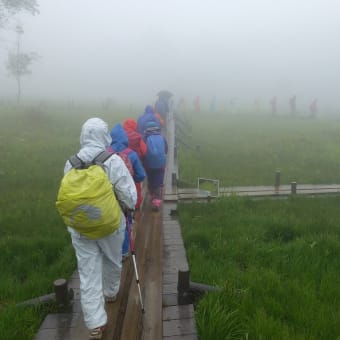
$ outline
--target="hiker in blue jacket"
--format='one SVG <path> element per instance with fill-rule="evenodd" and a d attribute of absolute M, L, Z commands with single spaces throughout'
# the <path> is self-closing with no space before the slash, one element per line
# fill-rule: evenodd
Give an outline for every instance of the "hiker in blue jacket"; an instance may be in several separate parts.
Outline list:
<path fill-rule="evenodd" d="M 128 147 L 128 137 L 122 125 L 118 122 L 112 129 L 110 133 L 112 140 L 111 145 L 112 151 L 116 152 L 123 153 L 127 156 L 130 161 L 132 168 L 133 173 L 131 174 L 135 183 L 139 183 L 143 182 L 144 178 L 145 178 L 146 174 L 141 161 L 137 153 Z M 124 260 L 129 254 L 129 246 L 130 240 L 128 230 L 126 227 L 125 232 L 125 236 L 122 248 L 122 255 Z M 132 225 L 132 219 L 131 215 L 129 216 L 131 225 Z"/>
<path fill-rule="evenodd" d="M 161 124 L 153 109 L 151 105 L 147 105 L 145 108 L 144 112 L 138 119 L 137 124 L 138 128 L 137 128 L 139 133 L 143 135 L 146 128 L 146 124 L 149 122 L 153 122 L 159 127 L 161 127 Z"/>
<path fill-rule="evenodd" d="M 152 206 L 154 210 L 158 210 L 162 202 L 162 191 L 163 187 L 165 170 L 166 160 L 166 155 L 168 151 L 168 146 L 165 137 L 161 134 L 161 130 L 159 126 L 153 121 L 149 121 L 146 125 L 144 137 L 147 145 L 147 151 L 144 160 L 145 169 L 147 174 L 148 184 L 148 188 L 151 200 Z"/>

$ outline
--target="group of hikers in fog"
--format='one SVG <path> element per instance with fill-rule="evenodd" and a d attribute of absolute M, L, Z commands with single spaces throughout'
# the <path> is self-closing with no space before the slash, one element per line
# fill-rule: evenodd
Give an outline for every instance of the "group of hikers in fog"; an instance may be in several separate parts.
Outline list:
<path fill-rule="evenodd" d="M 85 323 L 89 331 L 89 339 L 101 339 L 108 321 L 104 304 L 116 301 L 120 286 L 122 262 L 129 254 L 130 237 L 133 237 L 126 225 L 132 225 L 135 212 L 139 210 L 143 201 L 142 184 L 146 176 L 152 210 L 158 210 L 162 202 L 162 194 L 168 145 L 163 134 L 169 108 L 167 100 L 159 96 L 155 106 L 147 105 L 142 115 L 136 120 L 129 118 L 115 125 L 109 130 L 108 124 L 99 118 L 90 118 L 82 125 L 80 137 L 80 150 L 66 162 L 56 204 L 59 212 L 68 228 L 76 256 L 80 282 L 81 304 Z"/>

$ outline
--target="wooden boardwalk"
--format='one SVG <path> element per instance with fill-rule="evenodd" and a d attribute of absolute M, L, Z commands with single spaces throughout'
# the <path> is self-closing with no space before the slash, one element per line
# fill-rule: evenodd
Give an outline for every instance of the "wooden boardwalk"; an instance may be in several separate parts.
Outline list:
<path fill-rule="evenodd" d="M 188 266 L 184 246 L 178 221 L 171 216 L 171 212 L 176 209 L 176 203 L 165 201 L 160 212 L 152 212 L 147 194 L 139 217 L 134 226 L 137 230 L 135 244 L 137 265 L 145 310 L 145 314 L 142 314 L 138 292 L 131 257 L 123 263 L 121 286 L 117 301 L 111 304 L 105 304 L 108 315 L 108 326 L 103 338 L 105 340 L 132 340 L 136 339 L 149 340 L 193 340 L 198 338 L 195 324 L 193 304 L 179 304 L 177 287 L 179 270 L 188 271 Z M 36 335 L 35 340 L 83 340 L 88 338 L 88 331 L 85 326 L 80 304 L 79 279 L 77 271 L 75 271 L 69 281 L 69 287 L 74 290 L 74 297 L 71 310 L 67 312 L 48 314 Z M 167 138 L 169 146 L 169 151 L 165 181 L 164 195 L 171 195 L 178 192 L 174 178 L 178 174 L 174 141 L 174 123 L 171 115 L 167 123 Z"/>
<path fill-rule="evenodd" d="M 278 189 L 273 186 L 240 186 L 220 188 L 219 197 L 228 197 L 234 195 L 238 196 L 259 197 L 284 197 L 292 195 L 307 195 L 311 196 L 340 194 L 340 184 L 323 184 L 319 185 L 307 184 L 301 184 L 292 188 L 292 185 L 281 185 Z M 170 202 L 200 200 L 206 200 L 212 198 L 216 198 L 216 193 L 215 195 L 207 191 L 194 188 L 182 188 L 177 190 L 174 192 L 166 193 L 164 199 Z"/>
<path fill-rule="evenodd" d="M 178 220 L 172 216 L 172 212 L 177 209 L 177 202 L 170 202 L 166 200 L 166 196 L 177 194 L 177 181 L 178 175 L 177 154 L 175 144 L 174 123 L 172 114 L 170 115 L 167 124 L 167 140 L 169 148 L 165 180 L 164 192 L 163 215 L 163 251 L 162 298 L 163 340 L 194 340 L 198 339 L 197 331 L 194 316 L 194 309 L 192 304 L 182 304 L 179 298 L 178 291 L 178 271 L 185 272 L 189 270 L 188 264 L 180 227 Z"/>

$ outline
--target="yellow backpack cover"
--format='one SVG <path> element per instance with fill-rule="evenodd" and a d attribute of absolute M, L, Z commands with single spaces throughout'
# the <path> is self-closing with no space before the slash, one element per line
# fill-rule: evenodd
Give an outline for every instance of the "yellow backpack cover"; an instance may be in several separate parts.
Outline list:
<path fill-rule="evenodd" d="M 113 191 L 112 185 L 102 163 L 113 154 L 103 150 L 89 165 L 85 163 L 76 155 L 71 157 L 70 162 L 73 166 L 71 170 L 66 173 L 61 182 L 57 197 L 56 206 L 58 211 L 66 225 L 73 228 L 86 237 L 93 240 L 102 238 L 111 234 L 119 227 L 121 220 L 121 210 Z"/>

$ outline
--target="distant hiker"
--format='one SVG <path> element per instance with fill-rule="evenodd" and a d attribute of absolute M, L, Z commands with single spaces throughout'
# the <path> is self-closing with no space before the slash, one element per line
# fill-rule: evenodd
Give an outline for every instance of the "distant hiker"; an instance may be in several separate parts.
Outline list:
<path fill-rule="evenodd" d="M 294 96 L 290 98 L 289 103 L 290 107 L 291 115 L 296 115 L 296 95 L 294 95 Z"/>
<path fill-rule="evenodd" d="M 116 124 L 112 129 L 110 133 L 112 139 L 111 146 L 113 152 L 117 152 L 125 154 L 128 158 L 132 166 L 132 175 L 135 183 L 139 183 L 140 187 L 146 175 L 142 164 L 140 159 L 135 151 L 128 147 L 128 137 L 126 133 L 121 124 Z M 126 227 L 125 232 L 125 236 L 122 248 L 122 256 L 124 260 L 129 254 L 129 247 L 130 241 L 128 229 Z M 140 207 L 141 202 L 138 202 L 140 200 L 143 198 L 138 197 L 138 190 L 137 192 L 137 202 Z M 132 224 L 132 220 L 130 220 L 131 226 Z M 141 191 L 139 195 L 141 196 Z"/>
<path fill-rule="evenodd" d="M 197 113 L 201 112 L 200 111 L 200 97 L 198 96 L 196 96 L 193 102 L 194 107 L 194 111 Z"/>
<path fill-rule="evenodd" d="M 137 132 L 137 123 L 134 119 L 128 118 L 123 123 L 123 127 L 127 135 L 128 141 L 128 147 L 135 151 L 143 164 L 144 158 L 147 151 L 147 147 L 145 143 L 141 134 Z M 135 207 L 135 211 L 139 210 L 143 200 L 142 191 L 142 182 L 136 182 L 137 196 L 137 202 Z"/>
<path fill-rule="evenodd" d="M 314 99 L 312 103 L 310 105 L 310 117 L 315 117 L 318 111 L 317 103 L 317 99 Z"/>
<path fill-rule="evenodd" d="M 135 151 L 138 155 L 142 161 L 147 151 L 147 147 L 143 139 L 143 136 L 137 130 L 137 123 L 134 119 L 128 118 L 123 123 L 123 127 L 127 135 L 128 139 L 128 147 Z"/>
<path fill-rule="evenodd" d="M 144 113 L 138 118 L 137 123 L 138 128 L 138 132 L 144 136 L 144 132 L 146 128 L 146 125 L 147 123 L 152 121 L 156 123 L 158 127 L 161 127 L 161 122 L 159 118 L 155 113 L 151 105 L 147 105 L 145 108 Z"/>
<path fill-rule="evenodd" d="M 90 332 L 90 339 L 100 339 L 107 323 L 107 314 L 104 306 L 105 302 L 115 302 L 119 290 L 122 265 L 122 246 L 126 224 L 123 209 L 134 209 L 136 202 L 136 191 L 134 182 L 123 161 L 118 155 L 108 153 L 106 149 L 112 143 L 107 124 L 99 118 L 91 118 L 85 122 L 82 128 L 80 138 L 80 151 L 66 162 L 64 171 L 65 175 L 58 193 L 57 207 L 64 220 L 69 222 L 68 230 L 71 236 L 77 259 L 80 282 L 80 299 L 85 323 Z M 75 199 L 78 204 L 69 211 L 69 207 L 74 204 Z M 89 195 L 82 195 L 85 191 Z"/>
<path fill-rule="evenodd" d="M 155 104 L 155 112 L 160 114 L 165 123 L 166 119 L 166 118 L 169 112 L 169 102 L 167 98 L 160 96 L 157 100 Z"/>
<path fill-rule="evenodd" d="M 158 92 L 157 97 L 158 95 L 158 98 L 155 104 L 155 112 L 159 114 L 164 122 L 165 125 L 166 123 L 167 117 L 169 113 L 173 108 L 173 101 L 172 99 L 173 95 L 170 91 L 166 90 L 163 90 Z"/>
<path fill-rule="evenodd" d="M 275 95 L 270 101 L 271 108 L 271 112 L 273 116 L 276 115 L 277 111 L 277 98 Z"/>
<path fill-rule="evenodd" d="M 168 149 L 167 142 L 165 138 L 161 133 L 159 126 L 153 121 L 147 122 L 145 133 L 145 139 L 147 146 L 147 151 L 144 162 L 147 175 L 148 183 L 148 188 L 151 200 L 152 205 L 154 209 L 158 209 L 162 202 L 162 193 L 166 161 L 166 156 Z"/>

